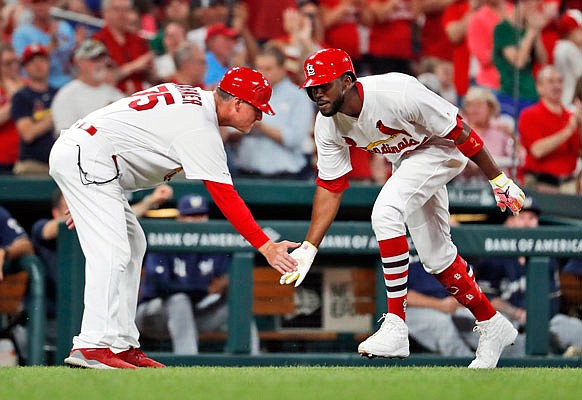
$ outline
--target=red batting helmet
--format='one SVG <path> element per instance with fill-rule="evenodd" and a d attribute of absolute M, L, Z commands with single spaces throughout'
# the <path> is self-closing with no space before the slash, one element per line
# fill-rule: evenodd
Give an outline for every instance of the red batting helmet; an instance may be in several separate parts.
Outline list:
<path fill-rule="evenodd" d="M 268 103 L 272 93 L 272 87 L 266 78 L 259 71 L 244 67 L 236 67 L 228 70 L 219 83 L 218 88 L 249 103 L 261 111 L 270 115 L 276 114 Z"/>
<path fill-rule="evenodd" d="M 334 80 L 345 73 L 352 73 L 354 82 L 356 78 L 355 71 L 350 57 L 345 51 L 335 48 L 326 48 L 316 52 L 306 59 L 304 66 L 304 74 L 306 78 L 300 88 L 305 88 L 325 84 Z"/>

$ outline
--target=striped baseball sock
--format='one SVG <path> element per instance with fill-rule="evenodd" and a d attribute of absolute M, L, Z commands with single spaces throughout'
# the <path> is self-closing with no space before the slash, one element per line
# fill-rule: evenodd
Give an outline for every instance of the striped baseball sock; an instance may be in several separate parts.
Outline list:
<path fill-rule="evenodd" d="M 458 254 L 451 265 L 441 273 L 434 275 L 443 285 L 457 300 L 461 304 L 471 311 L 478 321 L 484 321 L 489 319 L 495 315 L 496 311 L 487 298 L 482 292 L 475 280 L 471 266 Z"/>
<path fill-rule="evenodd" d="M 388 312 L 396 315 L 405 320 L 409 258 L 409 250 L 407 241 L 405 235 L 394 238 L 379 241 L 379 247 L 383 265 L 383 271 L 387 295 L 388 308 Z"/>

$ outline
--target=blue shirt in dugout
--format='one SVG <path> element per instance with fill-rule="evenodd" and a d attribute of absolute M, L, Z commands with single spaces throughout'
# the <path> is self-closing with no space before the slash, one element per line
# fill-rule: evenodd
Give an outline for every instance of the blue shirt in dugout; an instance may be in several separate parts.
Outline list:
<path fill-rule="evenodd" d="M 434 276 L 426 272 L 420 262 L 417 262 L 410 264 L 408 274 L 408 290 L 412 290 L 431 297 L 442 299 L 450 296 L 450 294 Z"/>
<path fill-rule="evenodd" d="M 228 254 L 177 254 L 149 253 L 145 260 L 145 274 L 142 281 L 141 292 L 142 301 L 158 297 L 165 297 L 177 293 L 199 294 L 203 296 L 207 294 L 208 287 L 214 278 L 226 274 L 230 260 Z"/>
<path fill-rule="evenodd" d="M 0 247 L 4 247 L 10 245 L 13 241 L 22 236 L 27 236 L 24 230 L 14 218 L 10 214 L 6 209 L 0 206 Z"/>
<path fill-rule="evenodd" d="M 479 261 L 475 270 L 477 281 L 481 288 L 488 298 L 492 298 L 499 297 L 508 302 L 515 307 L 526 308 L 526 266 L 521 264 L 518 257 L 496 257 L 494 258 L 483 259 Z M 558 272 L 558 264 L 556 260 L 552 259 L 549 275 L 550 283 L 550 315 L 555 315 L 559 309 L 559 295 L 560 295 Z"/>

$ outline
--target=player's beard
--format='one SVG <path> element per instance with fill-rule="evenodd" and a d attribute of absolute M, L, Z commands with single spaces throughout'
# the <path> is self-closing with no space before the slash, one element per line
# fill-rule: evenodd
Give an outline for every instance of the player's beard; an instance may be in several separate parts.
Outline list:
<path fill-rule="evenodd" d="M 329 103 L 329 110 L 327 111 L 323 111 L 322 109 L 318 107 L 321 114 L 326 117 L 330 117 L 334 115 L 338 112 L 340 111 L 342 104 L 343 106 L 344 99 L 343 92 L 341 95 L 337 97 L 334 101 Z"/>

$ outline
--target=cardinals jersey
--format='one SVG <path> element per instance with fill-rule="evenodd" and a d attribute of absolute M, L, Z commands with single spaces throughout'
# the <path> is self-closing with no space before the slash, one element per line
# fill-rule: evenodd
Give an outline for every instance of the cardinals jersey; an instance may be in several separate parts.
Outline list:
<path fill-rule="evenodd" d="M 184 171 L 186 178 L 212 181 L 222 183 L 232 184 L 222 139 L 220 135 L 213 96 L 211 92 L 185 85 L 165 83 L 127 97 L 89 114 L 75 125 L 85 129 L 89 125 L 93 131 L 92 139 L 104 140 L 117 158 L 120 174 L 120 184 L 126 190 L 134 190 L 151 187 L 170 179 L 177 173 Z M 91 152 L 90 148 L 83 147 L 83 153 Z M 90 164 L 83 167 L 90 172 Z M 89 158 L 81 155 L 81 161 Z"/>
<path fill-rule="evenodd" d="M 338 112 L 333 117 L 325 117 L 318 112 L 314 132 L 318 156 L 319 177 L 324 180 L 332 180 L 347 174 L 351 169 L 349 146 L 356 146 L 371 153 L 384 155 L 391 163 L 396 163 L 403 155 L 413 151 L 433 137 L 437 140 L 450 142 L 451 152 L 458 152 L 451 140 L 438 138 L 444 137 L 455 127 L 458 108 L 425 87 L 414 77 L 399 73 L 386 74 L 359 78 L 356 84 L 361 85 L 363 95 L 363 105 L 360 115 L 356 118 Z"/>

